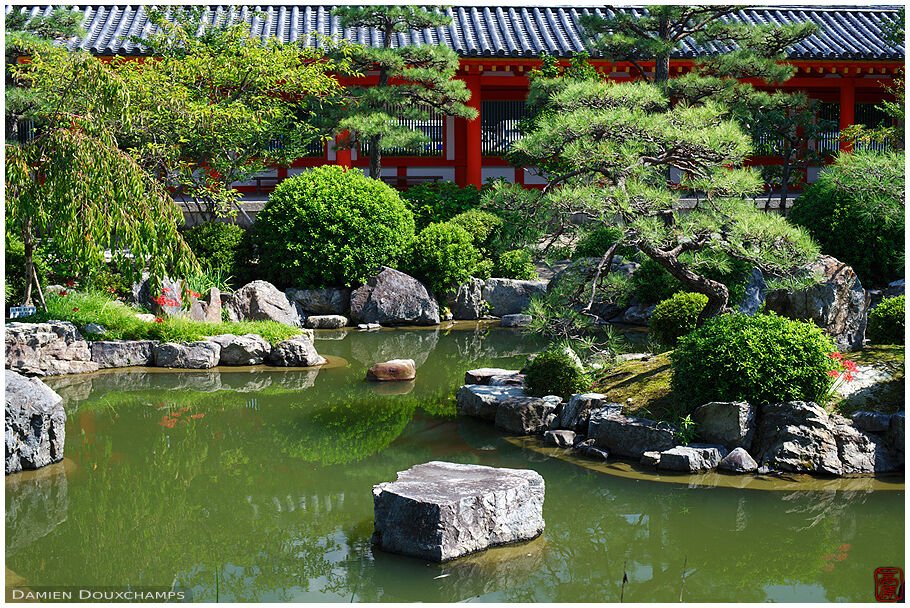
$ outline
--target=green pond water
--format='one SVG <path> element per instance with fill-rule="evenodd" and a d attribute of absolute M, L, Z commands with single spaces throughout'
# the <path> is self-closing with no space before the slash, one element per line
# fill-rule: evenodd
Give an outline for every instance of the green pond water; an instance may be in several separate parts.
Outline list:
<path fill-rule="evenodd" d="M 624 463 L 598 464 L 543 445 L 536 439 L 504 437 L 487 423 L 455 417 L 453 397 L 466 369 L 482 365 L 518 367 L 536 345 L 520 332 L 469 326 L 462 330 L 408 330 L 322 333 L 315 345 L 332 363 L 322 370 L 168 372 L 140 368 L 47 380 L 65 398 L 68 414 L 65 461 L 38 471 L 6 477 L 6 581 L 37 590 L 51 586 L 171 587 L 187 589 L 195 601 L 493 601 L 602 602 L 635 601 L 721 601 L 873 601 L 873 570 L 880 566 L 904 566 L 904 492 L 903 477 L 854 480 L 779 480 L 725 476 L 655 476 Z M 439 564 L 384 553 L 372 547 L 372 486 L 413 465 L 433 460 L 535 469 L 546 479 L 545 532 L 539 539 Z M 405 384 L 368 384 L 362 380 L 369 364 L 397 357 L 413 357 L 418 365 L 418 380 Z"/>

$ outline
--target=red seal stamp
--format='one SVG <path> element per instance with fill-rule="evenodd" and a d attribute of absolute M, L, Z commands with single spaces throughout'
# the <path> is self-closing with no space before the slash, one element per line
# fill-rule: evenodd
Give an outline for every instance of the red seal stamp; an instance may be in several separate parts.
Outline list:
<path fill-rule="evenodd" d="M 874 571 L 875 589 L 875 600 L 881 602 L 901 602 L 904 598 L 904 582 L 902 569 L 897 567 L 879 567 Z"/>

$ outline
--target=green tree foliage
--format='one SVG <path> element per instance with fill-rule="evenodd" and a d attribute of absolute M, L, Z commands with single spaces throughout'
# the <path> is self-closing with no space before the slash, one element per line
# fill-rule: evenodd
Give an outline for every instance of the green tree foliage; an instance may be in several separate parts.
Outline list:
<path fill-rule="evenodd" d="M 828 373 L 838 369 L 836 362 L 830 356 L 834 349 L 833 344 L 824 331 L 812 324 L 792 320 L 771 314 L 750 316 L 730 314 L 714 318 L 688 335 L 680 338 L 677 347 L 670 355 L 673 362 L 672 385 L 674 396 L 684 413 L 690 413 L 699 406 L 712 401 L 747 401 L 754 405 L 795 400 L 822 402 L 834 380 Z"/>
<path fill-rule="evenodd" d="M 494 271 L 495 276 L 505 278 L 524 280 L 538 280 L 539 276 L 534 263 L 532 253 L 527 249 L 516 249 L 504 252 L 500 255 Z"/>
<path fill-rule="evenodd" d="M 195 260 L 176 228 L 184 218 L 166 190 L 141 167 L 132 156 L 121 150 L 107 125 L 129 119 L 129 90 L 103 63 L 85 53 L 70 54 L 58 47 L 47 46 L 33 49 L 32 61 L 16 71 L 17 77 L 29 79 L 42 101 L 38 113 L 44 128 L 38 137 L 24 145 L 6 145 L 6 228 L 14 230 L 23 242 L 26 270 L 23 304 L 30 302 L 32 286 L 40 284 L 32 263 L 38 239 L 53 239 L 55 249 L 66 254 L 76 269 L 99 268 L 105 264 L 105 249 L 110 248 L 115 264 L 129 277 L 135 277 L 146 266 L 156 280 L 166 274 L 186 277 L 198 269 Z M 86 99 L 83 95 L 86 89 L 94 93 Z M 42 69 L 53 65 L 51 72 Z"/>
<path fill-rule="evenodd" d="M 822 251 L 852 266 L 864 283 L 874 286 L 881 286 L 904 274 L 905 186 L 904 155 L 892 152 L 857 152 L 839 155 L 834 164 L 822 171 L 817 181 L 809 186 L 796 201 L 790 214 L 790 221 L 805 228 L 820 245 Z"/>
<path fill-rule="evenodd" d="M 724 284 L 696 271 L 697 264 L 687 262 L 684 253 L 700 259 L 735 258 L 756 265 L 770 276 L 785 276 L 817 255 L 817 249 L 805 233 L 787 224 L 782 218 L 762 213 L 743 197 L 761 186 L 755 173 L 741 168 L 743 158 L 751 152 L 751 142 L 723 106 L 710 100 L 698 105 L 672 104 L 661 89 L 643 82 L 618 84 L 597 80 L 541 79 L 533 82 L 532 91 L 539 85 L 550 91 L 545 100 L 537 97 L 541 107 L 532 130 L 515 144 L 513 157 L 521 164 L 540 167 L 549 178 L 546 188 L 535 192 L 504 184 L 495 185 L 489 196 L 490 204 L 526 214 L 551 217 L 556 226 L 565 225 L 574 214 L 583 213 L 602 224 L 620 219 L 626 235 L 605 253 L 595 271 L 594 284 L 610 265 L 617 246 L 630 244 L 664 268 L 689 291 L 705 294 L 710 299 L 701 316 L 702 321 L 727 309 L 729 290 Z M 676 191 L 667 187 L 665 172 L 674 167 L 683 172 L 682 187 L 702 195 L 697 207 L 680 214 Z M 596 294 L 593 288 L 581 313 L 589 313 Z"/>
<path fill-rule="evenodd" d="M 408 266 L 410 273 L 430 287 L 435 294 L 440 295 L 468 279 L 472 274 L 476 265 L 480 259 L 480 254 L 473 242 L 472 235 L 460 226 L 452 222 L 435 222 L 421 230 L 413 242 L 408 259 Z"/>
<path fill-rule="evenodd" d="M 885 299 L 878 306 L 871 310 L 868 316 L 867 335 L 871 342 L 877 344 L 905 344 L 905 295 L 896 297 Z"/>
<path fill-rule="evenodd" d="M 477 187 L 470 185 L 463 188 L 452 182 L 440 182 L 415 185 L 401 195 L 414 214 L 416 229 L 421 230 L 433 222 L 446 221 L 457 215 L 475 208 L 480 204 L 481 194 Z"/>
<path fill-rule="evenodd" d="M 454 78 L 459 65 L 458 54 L 444 45 L 393 46 L 395 35 L 450 24 L 451 19 L 435 9 L 412 6 L 345 6 L 334 8 L 333 14 L 339 16 L 343 27 L 368 27 L 376 31 L 382 42 L 382 47 L 361 46 L 349 50 L 354 69 L 364 71 L 379 70 L 378 84 L 374 86 L 350 87 L 345 91 L 344 102 L 335 114 L 337 131 L 349 134 L 339 145 L 347 148 L 365 142 L 370 158 L 370 178 L 379 179 L 381 174 L 381 156 L 384 148 L 417 148 L 429 140 L 422 131 L 402 124 L 404 120 L 428 121 L 432 113 L 475 119 L 477 111 L 465 105 L 471 95 L 463 81 Z"/>
<path fill-rule="evenodd" d="M 571 394 L 585 392 L 590 386 L 591 382 L 582 369 L 578 364 L 577 358 L 568 352 L 568 347 L 558 346 L 553 346 L 538 354 L 528 366 L 526 372 L 526 389 L 530 395 L 540 397 L 548 395 L 558 395 L 567 400 Z"/>
<path fill-rule="evenodd" d="M 33 16 L 28 12 L 14 9 L 7 12 L 5 18 L 5 57 L 6 65 L 5 102 L 6 140 L 14 144 L 25 133 L 20 133 L 20 121 L 38 118 L 38 111 L 42 104 L 42 95 L 40 91 L 28 86 L 28 81 L 18 77 L 11 68 L 17 65 L 20 59 L 28 57 L 34 50 L 53 42 L 61 42 L 82 34 L 83 30 L 79 26 L 82 19 L 82 13 L 74 11 L 70 7 L 60 6 L 54 8 L 50 14 Z"/>
<path fill-rule="evenodd" d="M 342 285 L 352 286 L 362 283 L 382 265 L 395 266 L 414 238 L 414 219 L 396 191 L 382 182 L 368 178 L 358 170 L 348 170 L 335 166 L 323 166 L 285 180 L 278 185 L 262 211 L 258 214 L 251 237 L 263 276 L 280 286 L 319 287 Z"/>
<path fill-rule="evenodd" d="M 221 269 L 226 276 L 233 274 L 237 262 L 238 254 L 246 231 L 237 225 L 223 222 L 207 222 L 188 229 L 184 234 L 184 239 L 195 254 L 198 261 L 204 266 L 210 269 Z"/>
<path fill-rule="evenodd" d="M 650 322 L 650 328 L 653 335 L 660 341 L 669 346 L 674 346 L 679 338 L 691 332 L 696 328 L 698 318 L 701 311 L 707 303 L 707 297 L 702 294 L 679 292 L 655 306 Z"/>

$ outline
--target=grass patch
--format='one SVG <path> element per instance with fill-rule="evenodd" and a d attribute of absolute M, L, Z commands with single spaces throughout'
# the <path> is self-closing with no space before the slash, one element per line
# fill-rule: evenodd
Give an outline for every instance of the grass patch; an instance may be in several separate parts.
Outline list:
<path fill-rule="evenodd" d="M 664 420 L 675 423 L 678 419 L 678 414 L 673 405 L 671 388 L 672 366 L 668 353 L 662 353 L 645 360 L 635 360 L 623 362 L 614 367 L 596 372 L 592 390 L 606 395 L 609 401 L 623 404 L 624 412 L 656 420 Z"/>
<path fill-rule="evenodd" d="M 26 318 L 16 319 L 25 322 L 43 322 L 51 320 L 70 321 L 80 328 L 89 323 L 97 323 L 108 329 L 103 339 L 122 339 L 131 340 L 150 339 L 171 342 L 185 342 L 201 340 L 208 336 L 223 334 L 241 334 L 252 333 L 259 334 L 273 345 L 281 341 L 304 332 L 298 328 L 271 321 L 251 321 L 211 323 L 198 322 L 183 318 L 165 318 L 160 322 L 149 322 L 138 319 L 136 314 L 144 311 L 129 306 L 103 293 L 93 292 L 71 292 L 64 296 L 48 296 L 46 301 L 48 309 Z M 100 338 L 100 336 L 87 335 L 88 338 Z"/>

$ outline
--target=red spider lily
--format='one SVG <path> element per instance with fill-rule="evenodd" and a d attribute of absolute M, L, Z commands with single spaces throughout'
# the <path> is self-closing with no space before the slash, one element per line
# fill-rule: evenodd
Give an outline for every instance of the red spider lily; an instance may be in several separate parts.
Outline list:
<path fill-rule="evenodd" d="M 190 292 L 192 296 L 197 298 L 201 297 L 201 294 L 197 293 L 193 291 Z"/>
<path fill-rule="evenodd" d="M 845 543 L 841 545 L 838 548 L 839 551 L 844 552 L 848 551 L 851 547 L 851 545 Z"/>
<path fill-rule="evenodd" d="M 848 373 L 846 373 L 844 377 L 845 379 L 845 381 L 849 382 L 854 380 L 854 376 L 852 374 Z"/>
<path fill-rule="evenodd" d="M 857 368 L 854 362 L 849 360 L 843 360 L 842 363 L 844 368 L 849 372 L 853 372 L 853 373 L 857 372 Z"/>
<path fill-rule="evenodd" d="M 73 309 L 72 309 L 74 312 L 78 312 L 79 308 L 77 307 L 73 307 Z"/>
<path fill-rule="evenodd" d="M 843 561 L 845 558 L 846 560 L 847 555 L 846 553 L 842 553 L 838 555 L 834 558 L 838 561 Z"/>
<path fill-rule="evenodd" d="M 173 428 L 176 422 L 176 420 L 172 419 L 167 419 L 167 418 L 158 422 L 159 425 L 169 428 Z"/>
<path fill-rule="evenodd" d="M 155 320 L 156 323 L 160 323 L 164 321 L 164 319 L 159 317 L 156 317 Z"/>
<path fill-rule="evenodd" d="M 200 413 L 192 416 L 193 419 L 197 419 L 203 417 L 204 415 L 204 413 Z"/>
<path fill-rule="evenodd" d="M 67 287 L 74 287 L 75 284 L 74 281 L 70 280 L 65 283 Z"/>
<path fill-rule="evenodd" d="M 162 289 L 162 292 L 170 293 L 172 290 L 169 288 L 166 287 Z"/>
<path fill-rule="evenodd" d="M 833 370 L 829 371 L 827 373 L 830 377 L 837 378 L 840 374 L 840 372 Z"/>
<path fill-rule="evenodd" d="M 59 295 L 64 296 L 66 296 L 68 292 L 65 290 L 61 290 Z"/>
<path fill-rule="evenodd" d="M 843 354 L 838 352 L 834 352 L 830 354 L 829 353 L 829 357 L 833 359 L 843 359 Z"/>

